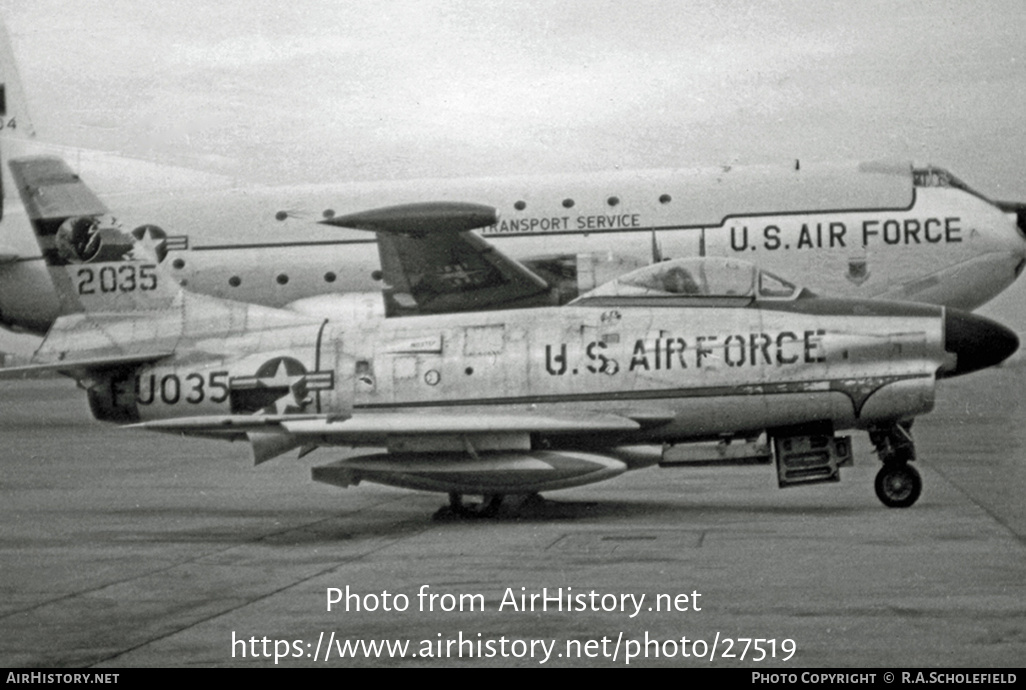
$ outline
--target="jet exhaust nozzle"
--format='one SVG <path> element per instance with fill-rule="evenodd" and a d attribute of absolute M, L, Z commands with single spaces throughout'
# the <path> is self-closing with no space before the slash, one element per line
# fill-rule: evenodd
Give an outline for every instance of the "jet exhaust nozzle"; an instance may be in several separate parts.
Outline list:
<path fill-rule="evenodd" d="M 1018 349 L 1019 339 L 1015 333 L 1003 325 L 984 317 L 952 309 L 945 309 L 945 350 L 957 357 L 954 368 L 942 372 L 944 377 L 958 376 L 996 365 L 1005 360 Z"/>

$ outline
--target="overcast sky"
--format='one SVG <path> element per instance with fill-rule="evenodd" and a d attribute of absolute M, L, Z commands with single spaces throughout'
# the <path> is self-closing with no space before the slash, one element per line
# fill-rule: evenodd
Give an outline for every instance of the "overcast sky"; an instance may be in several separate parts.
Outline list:
<path fill-rule="evenodd" d="M 780 161 L 896 158 L 943 165 L 986 194 L 1001 199 L 1026 199 L 1026 4 L 1023 0 L 951 1 L 591 0 L 466 1 L 206 0 L 0 0 L 37 131 L 44 139 L 192 166 L 266 183 L 317 182 L 757 163 Z"/>
<path fill-rule="evenodd" d="M 331 181 L 752 163 L 801 158 L 823 160 L 892 157 L 943 164 L 986 193 L 1000 197 L 1026 197 L 1023 120 L 1026 94 L 1026 4 L 1019 0 L 987 2 L 797 1 L 528 1 L 524 2 L 273 0 L 222 1 L 126 0 L 8 0 L 2 3 L 39 133 L 66 143 L 166 159 L 272 182 Z"/>

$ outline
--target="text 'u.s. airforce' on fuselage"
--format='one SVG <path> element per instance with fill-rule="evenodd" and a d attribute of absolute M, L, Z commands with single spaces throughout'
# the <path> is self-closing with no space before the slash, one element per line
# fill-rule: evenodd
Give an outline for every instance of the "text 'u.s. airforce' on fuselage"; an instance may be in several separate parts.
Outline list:
<path fill-rule="evenodd" d="M 96 418 L 159 431 L 250 442 L 257 463 L 299 448 L 301 455 L 323 446 L 374 446 L 387 452 L 344 459 L 312 470 L 315 479 L 344 487 L 367 481 L 449 494 L 458 511 L 464 494 L 486 495 L 480 511 L 493 511 L 504 494 L 529 494 L 601 481 L 646 464 L 622 450 L 632 444 L 657 444 L 670 465 L 675 443 L 769 434 L 780 486 L 838 480 L 840 467 L 851 461 L 850 437 L 834 435 L 845 428 L 867 430 L 884 464 L 875 482 L 878 495 L 888 506 L 909 506 L 920 496 L 921 480 L 909 463 L 915 456 L 910 430 L 912 419 L 932 409 L 936 381 L 999 363 L 1019 346 L 1015 334 L 987 319 L 937 306 L 821 297 L 733 256 L 675 259 L 637 269 L 562 306 L 347 321 L 231 301 L 185 291 L 165 261 L 166 239 L 147 225 L 133 236 L 98 226 L 107 209 L 58 158 L 34 157 L 11 161 L 11 167 L 60 301 L 60 313 L 30 365 L 4 372 L 57 371 L 79 379 Z M 405 287 L 390 296 L 399 309 L 463 293 L 488 300 L 496 290 L 524 296 L 543 285 L 534 273 L 466 230 L 437 224 L 438 205 L 406 207 L 398 226 L 393 212 L 357 219 L 377 233 L 387 282 Z M 441 241 L 447 255 L 480 260 L 458 280 L 435 281 L 450 267 L 427 270 Z M 469 228 L 487 217 L 487 209 L 448 204 L 440 209 Z"/>

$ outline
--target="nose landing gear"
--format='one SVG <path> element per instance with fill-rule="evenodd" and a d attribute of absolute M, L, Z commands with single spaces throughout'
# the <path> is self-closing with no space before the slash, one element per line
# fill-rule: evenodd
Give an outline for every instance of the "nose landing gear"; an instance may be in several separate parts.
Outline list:
<path fill-rule="evenodd" d="M 875 489 L 877 497 L 888 507 L 897 508 L 909 507 L 915 503 L 922 491 L 922 480 L 917 470 L 913 467 L 905 463 L 891 463 L 883 466 L 878 473 L 875 480 Z"/>
<path fill-rule="evenodd" d="M 922 479 L 917 470 L 907 463 L 915 459 L 914 442 L 911 435 L 911 422 L 904 422 L 871 430 L 869 434 L 880 458 L 884 464 L 878 473 L 874 482 L 876 495 L 883 504 L 892 508 L 905 508 L 914 504 L 922 493 Z"/>

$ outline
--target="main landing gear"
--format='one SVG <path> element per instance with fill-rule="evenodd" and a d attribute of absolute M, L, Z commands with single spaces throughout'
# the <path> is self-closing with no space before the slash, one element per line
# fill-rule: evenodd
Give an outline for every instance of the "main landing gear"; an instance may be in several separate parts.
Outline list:
<path fill-rule="evenodd" d="M 911 435 L 911 421 L 871 430 L 869 435 L 883 464 L 875 479 L 875 490 L 878 497 L 884 505 L 894 508 L 904 508 L 913 505 L 920 496 L 922 489 L 922 480 L 918 472 L 907 463 L 915 459 L 914 442 Z"/>
<path fill-rule="evenodd" d="M 502 503 L 504 494 L 485 494 L 480 497 L 480 501 L 468 502 L 464 500 L 465 494 L 450 491 L 449 495 L 451 512 L 455 515 L 462 517 L 481 518 L 490 518 L 496 515 Z"/>

